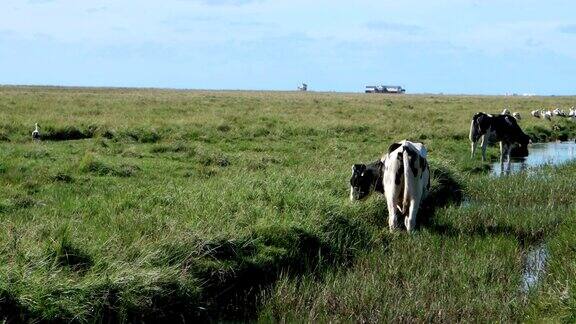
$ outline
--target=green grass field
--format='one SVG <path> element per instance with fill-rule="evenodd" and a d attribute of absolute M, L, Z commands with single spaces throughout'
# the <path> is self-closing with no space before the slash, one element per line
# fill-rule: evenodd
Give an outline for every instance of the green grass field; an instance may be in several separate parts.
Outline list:
<path fill-rule="evenodd" d="M 119 89 L 0 87 L 0 217 L 4 230 L 0 232 L 0 314 L 7 321 L 131 322 L 160 320 L 361 321 L 572 321 L 576 320 L 576 213 L 574 208 L 576 164 L 546 168 L 535 175 L 514 175 L 499 179 L 489 178 L 486 164 L 469 158 L 468 130 L 471 116 L 477 111 L 500 112 L 505 106 L 524 115 L 520 124 L 536 141 L 575 138 L 576 122 L 536 120 L 528 115 L 532 109 L 573 106 L 574 97 L 524 97 L 333 94 L 323 93 L 218 92 Z M 385 202 L 376 196 L 361 204 L 348 201 L 350 165 L 378 159 L 391 143 L 405 138 L 426 143 L 433 176 L 431 197 L 421 214 L 419 230 L 413 235 L 388 232 Z M 540 284 L 524 294 L 520 289 L 524 255 L 529 246 L 543 242 L 549 247 L 549 259 Z M 29 134 L 39 122 L 43 140 L 34 144 Z M 488 155 L 495 160 L 499 150 L 491 148 Z M 459 206 L 463 195 L 471 203 Z"/>

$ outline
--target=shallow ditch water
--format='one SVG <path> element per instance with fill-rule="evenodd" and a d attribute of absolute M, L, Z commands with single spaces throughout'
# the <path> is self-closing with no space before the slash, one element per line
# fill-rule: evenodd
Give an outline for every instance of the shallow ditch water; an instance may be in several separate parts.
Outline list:
<path fill-rule="evenodd" d="M 527 246 L 522 249 L 522 269 L 520 286 L 519 288 L 522 293 L 527 294 L 540 283 L 539 281 L 544 274 L 549 253 L 547 246 L 544 242 L 538 242 Z M 478 203 L 468 197 L 463 197 L 463 198 L 460 204 L 460 208 L 468 209 Z"/>
<path fill-rule="evenodd" d="M 529 156 L 525 158 L 512 159 L 511 163 L 502 167 L 499 162 L 493 163 L 491 175 L 496 176 L 507 175 L 524 171 L 529 172 L 535 172 L 539 167 L 547 165 L 559 165 L 576 159 L 576 141 L 563 142 L 536 143 L 529 146 Z M 541 242 L 529 246 L 524 249 L 522 276 L 520 289 L 523 293 L 527 293 L 538 285 L 540 278 L 544 274 L 547 260 L 549 255 L 548 249 L 545 243 Z M 464 199 L 460 208 L 468 208 L 473 203 L 468 199 Z"/>
<path fill-rule="evenodd" d="M 559 165 L 576 159 L 576 143 L 572 141 L 568 142 L 560 142 L 538 143 L 531 144 L 529 148 L 529 156 L 525 158 L 512 158 L 510 164 L 504 163 L 503 169 L 499 161 L 492 164 L 491 175 L 496 176 L 504 175 L 526 171 L 530 172 L 541 166 L 548 165 Z"/>
<path fill-rule="evenodd" d="M 529 246 L 525 252 L 526 253 L 523 259 L 523 266 L 521 286 L 520 288 L 522 292 L 527 293 L 533 288 L 537 286 L 541 275 L 543 275 L 545 271 L 546 262 L 548 257 L 548 251 L 547 247 L 544 243 L 540 243 L 540 244 Z"/>

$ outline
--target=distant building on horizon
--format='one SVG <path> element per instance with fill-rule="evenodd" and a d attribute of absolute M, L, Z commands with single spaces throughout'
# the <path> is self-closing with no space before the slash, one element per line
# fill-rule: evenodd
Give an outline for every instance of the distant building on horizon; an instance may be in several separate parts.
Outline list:
<path fill-rule="evenodd" d="M 366 86 L 365 94 L 366 93 L 384 93 L 397 94 L 401 94 L 405 93 L 406 90 L 401 86 L 393 85 L 380 85 L 378 86 Z"/>

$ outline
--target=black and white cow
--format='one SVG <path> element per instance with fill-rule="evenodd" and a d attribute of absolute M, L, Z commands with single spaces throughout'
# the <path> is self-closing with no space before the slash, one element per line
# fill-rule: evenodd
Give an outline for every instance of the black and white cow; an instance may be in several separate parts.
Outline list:
<path fill-rule="evenodd" d="M 363 200 L 369 197 L 372 192 L 376 191 L 382 194 L 384 193 L 383 182 L 383 167 L 384 163 L 380 160 L 367 164 L 354 164 L 352 167 L 352 176 L 350 180 L 350 201 Z"/>
<path fill-rule="evenodd" d="M 494 115 L 478 112 L 473 117 L 471 122 L 469 138 L 471 142 L 471 157 L 474 156 L 476 145 L 479 139 L 482 138 L 482 161 L 486 161 L 486 149 L 490 141 L 500 142 L 500 162 L 503 163 L 505 156 L 510 162 L 510 156 L 512 149 L 516 146 L 523 156 L 528 156 L 528 145 L 530 142 L 530 137 L 523 132 L 514 117 L 507 115 Z"/>
<path fill-rule="evenodd" d="M 384 173 L 383 177 L 385 194 L 387 203 L 389 216 L 388 220 L 389 224 L 389 229 L 392 231 L 398 227 L 399 213 L 404 217 L 404 221 L 407 231 L 410 232 L 415 228 L 417 214 L 421 203 L 426 197 L 428 193 L 430 185 L 430 172 L 427 160 L 427 153 L 426 149 L 422 143 L 416 143 L 405 140 L 400 142 L 392 144 L 384 158 Z"/>
<path fill-rule="evenodd" d="M 398 226 L 399 214 L 404 216 L 406 229 L 410 232 L 415 229 L 417 213 L 421 203 L 427 195 L 430 184 L 430 173 L 426 157 L 427 153 L 423 144 L 410 142 L 405 140 L 391 145 L 385 155 L 378 161 L 368 164 L 353 164 L 352 171 L 350 197 L 352 201 L 365 199 L 374 191 L 383 193 L 386 198 L 389 215 L 388 223 L 391 231 L 395 230 Z"/>

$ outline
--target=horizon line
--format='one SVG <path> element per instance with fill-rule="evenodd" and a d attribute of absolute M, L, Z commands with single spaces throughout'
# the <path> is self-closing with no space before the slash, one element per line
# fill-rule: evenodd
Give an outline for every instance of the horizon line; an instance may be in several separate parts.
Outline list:
<path fill-rule="evenodd" d="M 119 90 L 149 90 L 203 92 L 264 92 L 307 93 L 330 94 L 360 94 L 371 95 L 400 96 L 421 95 L 446 96 L 487 96 L 510 97 L 522 98 L 545 97 L 574 97 L 576 94 L 545 94 L 527 93 L 505 92 L 499 94 L 489 93 L 461 93 L 439 92 L 419 92 L 398 94 L 392 93 L 366 93 L 362 91 L 358 91 L 314 90 L 301 91 L 297 89 L 292 90 L 282 89 L 260 89 L 222 88 L 218 89 L 210 88 L 163 87 L 145 86 L 112 86 L 90 85 L 66 85 L 44 84 L 0 84 L 0 88 L 25 88 L 70 89 Z"/>

